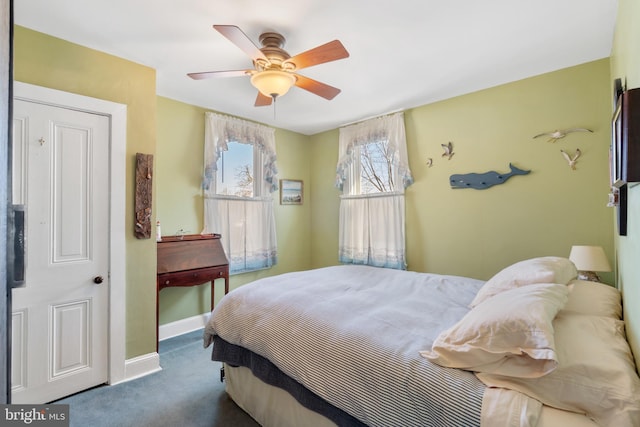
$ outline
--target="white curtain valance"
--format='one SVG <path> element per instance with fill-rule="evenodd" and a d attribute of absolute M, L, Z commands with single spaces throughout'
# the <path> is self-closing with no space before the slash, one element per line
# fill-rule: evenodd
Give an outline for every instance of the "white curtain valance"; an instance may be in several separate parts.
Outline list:
<path fill-rule="evenodd" d="M 264 179 L 269 193 L 278 190 L 276 156 L 275 129 L 266 126 L 229 116 L 205 112 L 205 138 L 204 157 L 205 168 L 203 182 L 203 187 L 207 195 L 211 195 L 211 185 L 216 174 L 218 157 L 222 151 L 228 151 L 228 142 L 236 142 L 244 144 L 251 144 L 261 152 L 263 157 Z"/>
<path fill-rule="evenodd" d="M 339 152 L 335 186 L 344 191 L 344 185 L 349 175 L 350 166 L 355 159 L 356 150 L 353 149 L 360 145 L 386 139 L 389 151 L 393 153 L 393 164 L 397 168 L 402 186 L 393 190 L 401 191 L 413 183 L 413 179 L 409 167 L 406 145 L 406 140 L 403 111 L 391 115 L 383 116 L 340 128 L 339 141 Z"/>

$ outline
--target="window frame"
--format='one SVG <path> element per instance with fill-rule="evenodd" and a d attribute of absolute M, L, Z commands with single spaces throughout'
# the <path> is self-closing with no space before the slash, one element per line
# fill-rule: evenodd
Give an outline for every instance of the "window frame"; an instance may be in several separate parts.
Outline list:
<path fill-rule="evenodd" d="M 353 183 L 353 192 L 350 194 L 362 196 L 375 196 L 394 192 L 395 183 L 399 179 L 398 168 L 392 158 L 388 160 L 391 167 L 391 172 L 388 176 L 384 186 L 389 189 L 385 191 L 362 192 L 363 182 L 363 174 L 362 155 L 363 147 L 369 146 L 375 144 L 385 144 L 385 151 L 389 152 L 389 139 L 387 135 L 384 135 L 377 135 L 370 139 L 366 140 L 354 147 L 354 161 L 352 165 L 353 172 L 352 173 L 354 178 L 358 177 Z"/>
<path fill-rule="evenodd" d="M 351 154 L 352 160 L 348 166 L 346 173 L 346 178 L 343 190 L 345 195 L 366 197 L 370 196 L 372 197 L 385 194 L 389 194 L 399 191 L 394 187 L 400 178 L 399 169 L 395 161 L 391 159 L 392 173 L 392 181 L 388 179 L 386 183 L 389 189 L 386 191 L 379 191 L 364 193 L 362 191 L 362 147 L 371 144 L 377 143 L 383 139 L 385 144 L 389 145 L 389 139 L 387 136 L 377 135 L 372 139 L 359 141 L 353 145 Z"/>
<path fill-rule="evenodd" d="M 217 160 L 216 171 L 220 169 L 220 162 L 224 160 L 225 151 L 228 153 L 230 144 L 237 144 L 248 145 L 251 147 L 252 153 L 253 192 L 253 196 L 240 196 L 233 194 L 226 194 L 218 193 L 218 175 L 217 171 L 213 178 L 212 187 L 212 193 L 213 197 L 227 197 L 243 199 L 253 199 L 262 197 L 263 186 L 261 184 L 264 180 L 264 169 L 263 165 L 264 155 L 260 149 L 252 142 L 229 141 L 227 144 L 227 150 L 221 150 Z"/>

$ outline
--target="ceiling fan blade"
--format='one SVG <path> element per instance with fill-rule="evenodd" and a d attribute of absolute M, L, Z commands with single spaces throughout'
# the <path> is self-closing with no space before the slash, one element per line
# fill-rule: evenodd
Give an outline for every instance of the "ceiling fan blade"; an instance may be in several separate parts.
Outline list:
<path fill-rule="evenodd" d="M 298 54 L 286 60 L 285 63 L 295 63 L 296 69 L 300 69 L 324 63 L 346 58 L 350 55 L 339 40 L 334 40 L 325 44 Z"/>
<path fill-rule="evenodd" d="M 197 80 L 211 78 L 239 77 L 248 75 L 252 70 L 229 70 L 227 71 L 216 71 L 204 72 L 188 73 L 187 75 L 193 79 Z"/>
<path fill-rule="evenodd" d="M 264 54 L 239 27 L 232 25 L 213 25 L 214 30 L 215 29 L 246 53 L 250 57 L 255 61 L 258 59 L 262 59 L 268 62 L 268 58 Z"/>
<path fill-rule="evenodd" d="M 331 86 L 312 79 L 298 74 L 296 74 L 297 79 L 295 84 L 296 86 L 329 100 L 333 99 L 336 96 L 342 91 L 337 88 Z"/>
<path fill-rule="evenodd" d="M 258 91 L 258 92 L 254 106 L 258 107 L 263 106 L 267 106 L 271 105 L 272 101 L 271 97 L 265 95 Z"/>

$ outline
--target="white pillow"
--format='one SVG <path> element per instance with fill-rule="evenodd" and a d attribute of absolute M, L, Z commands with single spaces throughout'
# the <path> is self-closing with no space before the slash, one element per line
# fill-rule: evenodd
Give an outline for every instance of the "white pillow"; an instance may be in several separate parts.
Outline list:
<path fill-rule="evenodd" d="M 553 283 L 566 284 L 577 277 L 578 272 L 573 262 L 566 258 L 548 256 L 520 261 L 505 268 L 495 275 L 484 284 L 470 305 L 471 309 L 483 301 L 501 292 L 518 287 L 538 283 Z"/>
<path fill-rule="evenodd" d="M 552 321 L 561 307 L 567 302 L 568 286 L 557 284 L 534 284 L 529 286 L 517 288 L 503 292 L 480 304 L 469 312 L 455 325 L 441 333 L 436 339 L 431 350 L 420 351 L 422 356 L 441 366 L 520 377 L 538 377 L 553 371 L 557 365 L 554 345 Z"/>
<path fill-rule="evenodd" d="M 574 280 L 568 284 L 570 291 L 567 303 L 562 311 L 591 315 L 610 317 L 618 319 L 622 319 L 622 308 L 621 295 L 618 289 L 608 285 L 597 282 L 578 280 Z"/>
<path fill-rule="evenodd" d="M 560 312 L 554 321 L 556 350 L 559 362 L 558 368 L 546 376 L 530 379 L 518 378 L 482 373 L 475 374 L 481 381 L 490 387 L 501 387 L 519 391 L 552 407 L 586 414 L 599 425 L 604 426 L 627 427 L 640 426 L 640 379 L 636 373 L 634 361 L 624 334 L 624 322 L 610 317 L 583 315 Z"/>

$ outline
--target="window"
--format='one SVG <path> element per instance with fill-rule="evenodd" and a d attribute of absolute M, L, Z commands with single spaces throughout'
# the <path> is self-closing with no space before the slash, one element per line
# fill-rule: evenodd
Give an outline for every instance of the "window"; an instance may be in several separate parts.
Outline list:
<path fill-rule="evenodd" d="M 361 264 L 400 269 L 406 269 L 405 240 L 404 189 L 413 183 L 407 160 L 403 113 L 398 113 L 393 115 L 378 118 L 340 129 L 339 154 L 336 186 L 343 191 L 340 203 L 339 259 L 342 263 Z"/>
<path fill-rule="evenodd" d="M 205 233 L 221 233 L 221 241 L 230 264 L 230 273 L 239 273 L 271 267 L 277 263 L 277 252 L 272 192 L 277 190 L 277 176 L 274 129 L 246 121 L 212 113 L 205 113 L 205 172 L 203 182 L 205 200 L 204 205 Z"/>
<path fill-rule="evenodd" d="M 220 153 L 217 166 L 215 186 L 217 195 L 229 195 L 241 197 L 254 197 L 254 154 L 253 145 L 249 144 L 243 144 L 236 142 L 231 142 L 227 144 L 228 149 Z"/>
<path fill-rule="evenodd" d="M 393 154 L 390 150 L 387 138 L 380 138 L 357 147 L 359 160 L 354 166 L 359 170 L 355 173 L 360 176 L 359 183 L 359 194 L 367 194 L 391 192 L 394 188 L 394 181 L 396 169 L 393 164 Z"/>

